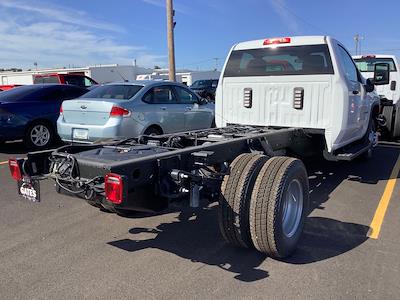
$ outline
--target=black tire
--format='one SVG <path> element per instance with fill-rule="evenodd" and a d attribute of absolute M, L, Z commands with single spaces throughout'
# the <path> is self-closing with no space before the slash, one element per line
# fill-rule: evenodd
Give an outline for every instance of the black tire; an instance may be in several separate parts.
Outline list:
<path fill-rule="evenodd" d="M 211 128 L 216 128 L 215 117 L 212 121 L 210 129 Z"/>
<path fill-rule="evenodd" d="M 396 107 L 395 117 L 394 121 L 393 132 L 393 137 L 397 139 L 400 139 L 400 105 Z"/>
<path fill-rule="evenodd" d="M 366 142 L 370 142 L 370 134 L 372 133 L 376 133 L 376 126 L 374 120 L 371 118 L 370 117 L 369 126 L 365 135 L 363 139 L 363 142 L 368 143 Z M 358 157 L 357 158 L 358 160 L 362 160 L 363 161 L 371 159 L 373 156 L 373 150 L 375 145 L 372 145 L 369 149 Z"/>
<path fill-rule="evenodd" d="M 258 173 L 264 163 L 269 157 L 259 154 L 241 154 L 233 161 L 230 167 L 230 174 L 225 176 L 221 188 L 221 193 L 219 201 L 219 225 L 222 235 L 227 242 L 236 246 L 249 248 L 253 246 L 251 240 L 249 225 L 249 204 L 251 196 L 251 192 L 255 182 Z"/>
<path fill-rule="evenodd" d="M 161 130 L 157 128 L 152 126 L 152 127 L 147 128 L 144 133 L 144 135 L 154 136 L 155 135 L 161 135 L 162 133 L 162 131 Z"/>
<path fill-rule="evenodd" d="M 309 189 L 307 173 L 303 163 L 298 159 L 286 157 L 272 157 L 263 166 L 258 175 L 254 187 L 250 204 L 250 229 L 252 241 L 256 249 L 261 252 L 269 255 L 270 257 L 280 259 L 289 256 L 296 248 L 297 244 L 302 232 L 309 205 Z M 286 234 L 283 223 L 286 210 L 284 206 L 287 202 L 284 197 L 288 196 L 288 190 L 291 186 L 293 181 L 297 187 L 297 183 L 302 188 L 298 188 L 298 195 L 302 197 L 302 210 L 295 210 L 295 220 L 289 220 L 293 225 L 293 230 Z M 296 199 L 293 193 L 291 195 L 294 203 L 300 203 L 301 198 Z"/>
<path fill-rule="evenodd" d="M 49 123 L 42 121 L 38 121 L 32 123 L 27 127 L 24 138 L 24 143 L 29 149 L 33 149 L 38 150 L 45 149 L 52 145 L 55 139 L 55 132 L 53 128 Z M 35 139 L 35 133 L 37 137 L 37 133 L 38 134 L 40 129 L 43 129 L 43 138 L 40 143 L 40 139 Z"/>
<path fill-rule="evenodd" d="M 384 106 L 382 110 L 382 114 L 385 118 L 386 121 L 386 125 L 384 126 L 385 132 L 390 138 L 392 136 L 392 132 L 393 114 L 393 106 Z"/>

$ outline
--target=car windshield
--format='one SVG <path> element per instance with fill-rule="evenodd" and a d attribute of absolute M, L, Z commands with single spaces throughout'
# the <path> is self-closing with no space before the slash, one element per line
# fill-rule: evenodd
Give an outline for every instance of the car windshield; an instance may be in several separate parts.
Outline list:
<path fill-rule="evenodd" d="M 81 98 L 107 99 L 113 99 L 126 100 L 130 99 L 136 95 L 144 86 L 138 85 L 104 85 L 96 88 L 81 96 Z"/>
<path fill-rule="evenodd" d="M 227 77 L 266 76 L 293 75 L 332 74 L 333 74 L 333 69 L 328 47 L 324 44 L 319 45 L 297 46 L 240 50 L 233 51 L 228 61 L 224 76 Z"/>
<path fill-rule="evenodd" d="M 199 88 L 211 86 L 212 81 L 210 80 L 197 80 L 199 81 L 195 81 L 191 86 L 193 88 Z"/>
<path fill-rule="evenodd" d="M 42 86 L 28 85 L 27 86 L 23 86 L 4 91 L 0 94 L 0 103 L 2 100 L 13 101 L 18 101 L 27 97 L 32 97 L 32 98 L 36 96 L 41 89 L 42 91 L 43 87 Z"/>
<path fill-rule="evenodd" d="M 58 76 L 35 76 L 34 80 L 34 84 L 41 84 L 56 83 L 60 83 Z"/>
<path fill-rule="evenodd" d="M 392 58 L 384 58 L 364 57 L 366 58 L 354 59 L 356 65 L 360 72 L 374 72 L 374 68 L 375 64 L 380 63 L 385 63 L 389 64 L 391 73 L 396 71 L 396 69 L 395 64 Z"/>

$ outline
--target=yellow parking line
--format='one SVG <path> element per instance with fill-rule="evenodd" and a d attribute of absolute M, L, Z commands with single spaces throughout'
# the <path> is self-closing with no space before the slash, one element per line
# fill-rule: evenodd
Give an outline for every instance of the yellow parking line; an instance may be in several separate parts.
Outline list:
<path fill-rule="evenodd" d="M 2 161 L 4 162 L 0 162 L 0 165 L 8 164 L 8 161 Z"/>
<path fill-rule="evenodd" d="M 400 154 L 392 171 L 389 179 L 387 183 L 383 194 L 381 198 L 373 219 L 370 226 L 370 231 L 368 237 L 374 239 L 378 239 L 379 235 L 384 218 L 394 190 L 399 172 L 400 172 Z"/>

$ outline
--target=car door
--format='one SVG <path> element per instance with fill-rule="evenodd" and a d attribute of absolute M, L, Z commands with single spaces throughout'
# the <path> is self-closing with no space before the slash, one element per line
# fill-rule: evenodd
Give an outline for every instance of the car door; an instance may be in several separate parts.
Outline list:
<path fill-rule="evenodd" d="M 344 71 L 348 88 L 348 97 L 349 101 L 348 114 L 348 127 L 346 137 L 346 139 L 353 139 L 356 137 L 362 137 L 362 129 L 365 122 L 365 116 L 368 111 L 368 107 L 365 101 L 365 91 L 363 87 L 355 64 L 350 55 L 343 47 L 339 45 L 340 60 Z"/>
<path fill-rule="evenodd" d="M 192 92 L 188 89 L 179 86 L 175 86 L 175 90 L 180 104 L 184 110 L 185 124 L 185 130 L 194 130 L 208 128 L 212 125 L 212 116 L 213 118 L 212 112 L 206 105 L 202 104 L 199 98 L 196 94 Z"/>
<path fill-rule="evenodd" d="M 185 130 L 184 110 L 181 104 L 179 104 L 172 86 L 166 85 L 161 85 L 150 89 L 143 97 L 143 102 L 148 104 L 141 108 L 144 117 L 144 121 L 147 127 L 156 124 L 161 126 L 164 133 L 180 132 Z"/>

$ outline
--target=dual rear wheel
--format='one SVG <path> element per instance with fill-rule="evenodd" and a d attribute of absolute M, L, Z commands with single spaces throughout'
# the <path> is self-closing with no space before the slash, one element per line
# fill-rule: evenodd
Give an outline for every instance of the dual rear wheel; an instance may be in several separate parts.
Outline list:
<path fill-rule="evenodd" d="M 298 159 L 287 157 L 269 157 L 259 154 L 242 154 L 233 161 L 230 167 L 230 174 L 225 176 L 221 189 L 221 196 L 219 202 L 219 221 L 221 233 L 226 241 L 237 246 L 250 248 L 254 247 L 259 251 L 265 253 L 274 258 L 283 258 L 288 256 L 295 250 L 303 228 L 309 204 L 309 190 L 307 173 L 303 163 Z"/>

